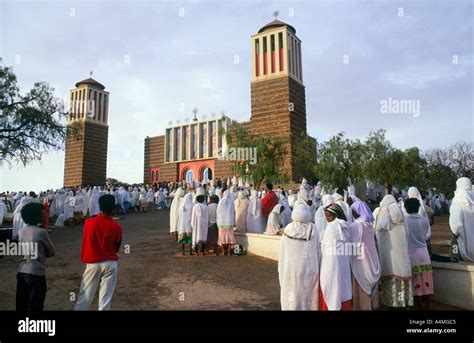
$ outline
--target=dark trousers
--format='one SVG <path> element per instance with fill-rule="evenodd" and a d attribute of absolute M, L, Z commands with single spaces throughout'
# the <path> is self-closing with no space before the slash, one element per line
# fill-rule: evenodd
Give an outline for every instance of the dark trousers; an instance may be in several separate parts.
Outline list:
<path fill-rule="evenodd" d="M 45 276 L 41 276 L 24 273 L 17 273 L 16 311 L 43 311 L 43 307 L 46 295 L 47 286 Z"/>

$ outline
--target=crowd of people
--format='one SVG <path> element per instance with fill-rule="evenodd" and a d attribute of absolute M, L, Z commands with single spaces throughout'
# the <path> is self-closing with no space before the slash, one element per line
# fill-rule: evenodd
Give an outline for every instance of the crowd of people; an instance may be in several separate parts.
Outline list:
<path fill-rule="evenodd" d="M 170 232 L 182 247 L 182 253 L 186 255 L 186 245 L 191 255 L 217 254 L 220 246 L 222 255 L 230 255 L 236 242 L 235 232 L 247 232 L 281 236 L 278 268 L 281 291 L 281 305 L 283 310 L 372 310 L 382 305 L 393 308 L 406 308 L 414 306 L 428 310 L 430 295 L 434 294 L 430 247 L 432 217 L 441 211 L 444 206 L 450 213 L 450 226 L 459 248 L 458 260 L 474 261 L 474 199 L 471 180 L 467 178 L 459 178 L 454 198 L 448 201 L 443 195 L 434 195 L 431 189 L 423 195 L 415 186 L 400 192 L 395 189 L 384 195 L 373 211 L 370 207 L 371 200 L 368 192 L 359 198 L 354 191 L 354 187 L 328 192 L 319 181 L 314 187 L 304 178 L 298 191 L 279 189 L 274 191 L 271 183 L 266 184 L 265 190 L 254 189 L 235 178 L 220 186 L 214 182 L 181 186 L 171 192 L 172 202 L 170 208 Z"/>
<path fill-rule="evenodd" d="M 17 277 L 17 309 L 42 310 L 46 292 L 45 259 L 55 254 L 55 249 L 46 229 L 51 219 L 56 227 L 85 220 L 80 260 L 86 265 L 76 306 L 77 310 L 89 309 L 94 295 L 99 286 L 99 310 L 109 309 L 117 278 L 117 259 L 122 237 L 122 228 L 111 216 L 115 213 L 144 212 L 154 208 L 170 210 L 170 232 L 179 245 L 182 254 L 199 255 L 213 254 L 230 255 L 238 251 L 235 232 L 247 232 L 281 236 L 278 266 L 281 306 L 283 310 L 371 310 L 380 306 L 406 308 L 415 305 L 419 308 L 429 308 L 429 297 L 434 291 L 429 244 L 431 233 L 430 216 L 445 207 L 450 213 L 449 222 L 457 252 L 455 260 L 474 261 L 474 196 L 471 179 L 465 178 L 457 179 L 455 196 L 448 202 L 439 195 L 421 193 L 415 186 L 401 192 L 393 189 L 378 202 L 371 199 L 370 190 L 362 195 L 355 194 L 355 188 L 328 190 L 319 182 L 313 186 L 304 178 L 300 187 L 294 190 L 276 189 L 268 182 L 263 189 L 255 188 L 235 177 L 201 182 L 168 182 L 148 186 L 142 185 L 112 188 L 90 187 L 42 192 L 38 196 L 33 192 L 4 193 L 0 199 L 0 225 L 5 212 L 13 212 L 12 241 L 39 244 L 38 259 L 25 256 L 19 267 Z M 369 205 L 375 202 L 377 206 L 373 211 Z M 439 210 L 431 210 L 430 204 L 436 206 Z"/>

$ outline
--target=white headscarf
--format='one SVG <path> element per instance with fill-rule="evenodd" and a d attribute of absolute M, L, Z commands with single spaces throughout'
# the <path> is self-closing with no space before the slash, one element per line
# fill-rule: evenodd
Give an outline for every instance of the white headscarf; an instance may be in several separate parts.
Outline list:
<path fill-rule="evenodd" d="M 291 215 L 292 223 L 288 224 L 284 230 L 284 234 L 289 237 L 299 239 L 308 240 L 311 238 L 313 231 L 313 226 L 311 220 L 311 212 L 308 206 L 300 205 L 295 207 Z"/>
<path fill-rule="evenodd" d="M 223 198 L 219 201 L 217 209 L 217 225 L 228 228 L 234 226 L 235 218 L 234 219 L 235 214 L 234 207 L 234 200 L 230 191 L 226 190 L 223 195 Z"/>
<path fill-rule="evenodd" d="M 467 205 L 471 207 L 472 206 L 474 205 L 474 195 L 472 189 L 472 183 L 470 179 L 466 177 L 460 177 L 456 182 L 456 189 L 454 197 L 452 200 L 452 203 L 462 203 Z"/>

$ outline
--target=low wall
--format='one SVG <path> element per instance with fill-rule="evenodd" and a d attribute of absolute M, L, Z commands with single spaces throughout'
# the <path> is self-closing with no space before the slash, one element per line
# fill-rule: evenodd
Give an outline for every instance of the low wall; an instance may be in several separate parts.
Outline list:
<path fill-rule="evenodd" d="M 277 261 L 279 256 L 280 236 L 274 235 L 270 235 L 254 233 L 235 232 L 236 239 L 238 244 L 240 245 L 250 253 L 263 257 Z"/>
<path fill-rule="evenodd" d="M 474 264 L 472 263 L 461 262 L 457 263 L 448 263 L 432 261 L 433 273 L 434 292 L 433 299 L 439 302 L 465 309 L 474 310 Z"/>

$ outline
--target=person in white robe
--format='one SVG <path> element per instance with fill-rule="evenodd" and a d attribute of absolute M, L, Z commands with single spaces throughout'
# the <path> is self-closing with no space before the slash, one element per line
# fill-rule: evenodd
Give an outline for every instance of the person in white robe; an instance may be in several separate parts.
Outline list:
<path fill-rule="evenodd" d="M 48 197 L 50 205 L 50 218 L 54 217 L 58 215 L 57 210 L 56 199 L 56 195 L 55 194 L 51 189 L 48 194 Z"/>
<path fill-rule="evenodd" d="M 284 228 L 284 220 L 282 214 L 284 210 L 284 207 L 280 204 L 278 204 L 274 206 L 274 207 L 268 218 L 265 234 L 272 235 L 281 235 L 283 232 L 282 228 Z"/>
<path fill-rule="evenodd" d="M 318 236 L 314 234 L 315 227 L 311 220 L 311 211 L 307 204 L 301 203 L 294 207 L 292 214 L 292 222 L 286 226 L 280 241 L 280 246 L 278 262 L 278 269 L 280 289 L 280 301 L 282 310 L 319 310 L 319 279 L 320 275 L 319 270 L 320 244 Z"/>
<path fill-rule="evenodd" d="M 237 199 L 234 201 L 235 213 L 235 226 L 238 231 L 240 231 L 245 232 L 247 228 L 247 220 L 248 208 L 249 204 L 243 192 L 244 191 L 240 191 L 239 190 Z"/>
<path fill-rule="evenodd" d="M 23 196 L 20 201 L 18 205 L 15 209 L 13 215 L 13 219 L 12 240 L 15 240 L 14 241 L 18 239 L 18 234 L 19 230 L 26 225 L 21 216 L 21 209 L 27 204 L 31 202 L 32 202 L 32 198 L 28 196 Z"/>
<path fill-rule="evenodd" d="M 288 203 L 290 207 L 291 211 L 294 207 L 294 205 L 297 199 L 297 194 L 294 193 L 293 190 L 289 190 L 288 193 Z"/>
<path fill-rule="evenodd" d="M 348 226 L 344 212 L 339 205 L 333 203 L 325 208 L 325 212 L 328 223 L 321 242 L 321 249 L 322 255 L 320 273 L 320 283 L 321 291 L 320 310 L 352 310 L 352 284 L 350 264 L 350 256 L 347 252 L 346 246 L 350 242 L 350 238 L 347 228 Z"/>
<path fill-rule="evenodd" d="M 396 200 L 392 195 L 388 194 L 382 200 L 379 207 L 374 210 L 375 226 L 377 243 L 381 266 L 381 301 L 385 306 L 394 307 L 404 307 L 413 306 L 412 270 L 408 248 L 408 232 L 404 220 L 404 215 Z"/>
<path fill-rule="evenodd" d="M 334 203 L 334 199 L 332 195 L 328 194 L 325 194 L 322 198 L 322 206 L 319 206 L 315 214 L 315 216 L 314 220 L 317 230 L 317 231 L 320 236 L 320 240 L 322 240 L 322 236 L 323 236 L 325 229 L 328 223 L 326 218 L 325 211 L 325 207 L 329 206 L 329 205 Z"/>
<path fill-rule="evenodd" d="M 0 199 L 0 226 L 2 225 L 3 221 L 3 219 L 5 215 L 8 211 L 3 199 Z"/>
<path fill-rule="evenodd" d="M 190 245 L 190 255 L 193 255 L 192 242 L 192 229 L 191 222 L 193 206 L 192 195 L 191 193 L 187 193 L 184 197 L 183 200 L 179 206 L 178 213 L 178 220 L 177 224 L 178 232 L 178 244 L 182 244 L 182 252 L 185 256 L 185 249 L 186 245 Z"/>
<path fill-rule="evenodd" d="M 131 194 L 132 194 L 132 196 L 130 200 L 133 211 L 137 208 L 139 212 L 139 204 L 140 192 L 139 192 L 137 187 L 134 187 Z"/>
<path fill-rule="evenodd" d="M 64 202 L 64 208 L 65 220 L 67 221 L 73 218 L 74 218 L 75 199 L 73 191 L 68 191 L 67 195 Z"/>
<path fill-rule="evenodd" d="M 87 217 L 89 209 L 90 193 L 86 189 L 82 189 L 82 193 L 83 211 L 83 216 L 84 218 Z"/>
<path fill-rule="evenodd" d="M 145 198 L 145 200 L 147 204 L 147 208 L 148 210 L 152 210 L 154 202 L 154 195 L 152 189 L 150 188 L 147 192 Z"/>
<path fill-rule="evenodd" d="M 63 214 L 64 212 L 64 208 L 65 200 L 67 196 L 67 192 L 63 189 L 59 189 L 56 193 L 56 211 L 58 215 Z"/>
<path fill-rule="evenodd" d="M 192 235 L 192 245 L 197 255 L 201 254 L 204 255 L 207 241 L 208 229 L 208 207 L 204 204 L 205 196 L 203 195 L 198 195 L 196 198 L 196 204 L 193 206 L 191 219 Z"/>
<path fill-rule="evenodd" d="M 427 219 L 428 222 L 430 222 L 426 208 L 426 205 L 424 205 L 424 201 L 419 191 L 416 187 L 410 187 L 408 190 L 407 194 L 407 198 L 417 198 L 421 205 L 418 212 L 419 215 Z M 426 240 L 429 240 L 431 236 L 431 227 L 429 227 Z M 405 216 L 408 214 L 405 209 L 403 202 L 402 205 L 402 210 Z"/>
<path fill-rule="evenodd" d="M 284 228 L 285 227 L 292 221 L 291 216 L 292 216 L 292 212 L 289 205 L 287 198 L 282 194 L 281 194 L 277 197 L 279 197 L 279 202 L 284 208 L 284 210 L 282 214 L 283 224 Z"/>
<path fill-rule="evenodd" d="M 220 198 L 218 199 L 222 199 L 223 195 L 222 190 L 222 188 L 216 188 L 215 192 L 215 196 L 216 195 Z"/>
<path fill-rule="evenodd" d="M 378 303 L 378 296 L 377 287 L 381 272 L 380 262 L 375 241 L 375 231 L 373 227 L 374 218 L 369 206 L 364 202 L 359 200 L 354 202 L 351 206 L 354 222 L 349 225 L 348 230 L 352 244 L 357 249 L 360 254 L 353 254 L 351 258 L 353 305 L 353 310 L 371 310 L 377 307 Z"/>
<path fill-rule="evenodd" d="M 307 204 L 310 208 L 311 216 L 313 224 L 314 222 L 315 214 L 317 210 L 316 204 L 314 203 L 312 199 L 310 190 L 308 189 L 309 185 L 305 186 L 301 184 L 300 189 L 298 195 L 298 199 L 295 203 L 294 205 L 295 207 L 297 203 L 301 202 Z"/>
<path fill-rule="evenodd" d="M 263 216 L 262 216 L 260 199 L 258 198 L 256 189 L 251 191 L 248 209 L 247 214 L 247 232 L 258 233 L 263 233 L 265 229 L 265 224 Z"/>
<path fill-rule="evenodd" d="M 170 208 L 170 234 L 175 236 L 176 239 L 178 239 L 178 224 L 179 208 L 184 198 L 185 194 L 184 190 L 180 187 L 175 191 L 175 192 Z"/>
<path fill-rule="evenodd" d="M 234 200 L 232 195 L 230 191 L 226 190 L 223 195 L 223 198 L 219 201 L 216 214 L 216 218 L 219 234 L 218 242 L 222 247 L 222 256 L 226 255 L 225 254 L 225 250 L 227 247 L 227 253 L 230 257 L 231 251 L 233 246 L 236 242 L 234 231 L 235 221 L 235 217 Z"/>
<path fill-rule="evenodd" d="M 472 187 L 472 183 L 470 179 L 466 177 L 461 177 L 456 182 L 456 190 L 450 206 L 449 225 L 454 236 L 457 237 L 457 249 L 461 258 L 465 261 L 474 262 L 474 193 Z"/>
<path fill-rule="evenodd" d="M 344 197 L 338 193 L 335 193 L 332 195 L 334 199 L 334 203 L 340 206 L 344 212 L 345 215 L 347 219 L 348 224 L 349 224 L 353 221 L 352 219 L 352 215 L 348 204 L 344 201 Z"/>
<path fill-rule="evenodd" d="M 89 201 L 89 216 L 92 217 L 96 216 L 100 213 L 99 200 L 99 195 L 98 191 L 96 187 L 94 187 L 91 193 Z"/>

